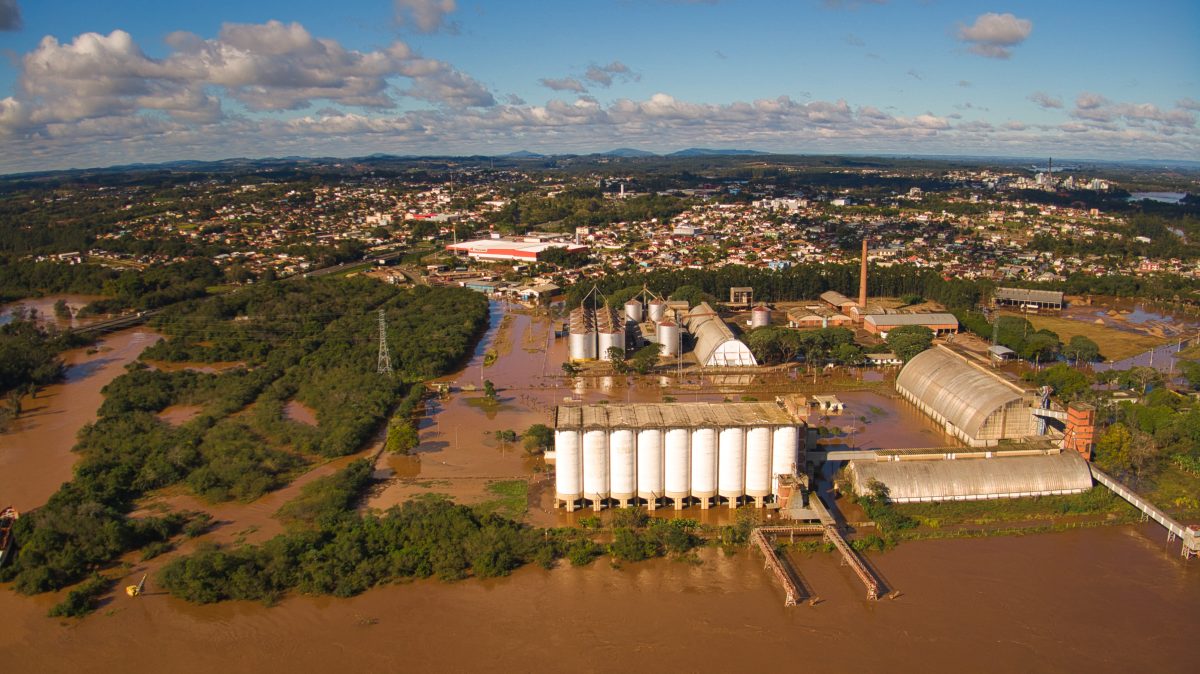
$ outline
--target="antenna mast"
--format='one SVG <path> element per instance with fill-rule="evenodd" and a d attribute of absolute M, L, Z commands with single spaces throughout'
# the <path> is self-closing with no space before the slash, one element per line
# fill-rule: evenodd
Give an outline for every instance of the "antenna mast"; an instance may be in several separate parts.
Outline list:
<path fill-rule="evenodd" d="M 386 323 L 385 310 L 381 308 L 378 311 L 379 337 L 379 348 L 377 366 L 377 372 L 380 374 L 390 374 L 393 372 L 386 337 Z"/>

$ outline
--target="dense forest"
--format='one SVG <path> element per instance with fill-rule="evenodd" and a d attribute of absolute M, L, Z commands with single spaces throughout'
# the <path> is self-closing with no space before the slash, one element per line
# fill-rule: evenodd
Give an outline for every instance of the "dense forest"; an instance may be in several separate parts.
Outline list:
<path fill-rule="evenodd" d="M 623 199 L 606 199 L 601 189 L 590 187 L 575 187 L 548 198 L 529 194 L 516 197 L 492 217 L 492 222 L 505 231 L 523 232 L 529 229 L 572 232 L 578 226 L 598 226 L 627 221 L 648 220 L 654 218 L 666 221 L 690 207 L 688 199 L 654 194 L 633 196 Z"/>
<path fill-rule="evenodd" d="M 37 388 L 52 383 L 60 377 L 63 369 L 59 354 L 64 349 L 82 344 L 86 341 L 71 334 L 44 328 L 23 314 L 17 314 L 12 321 L 0 326 L 0 396 L 6 399 L 7 405 L 0 407 L 0 432 L 2 432 L 10 419 L 20 415 L 21 396 L 27 393 L 35 393 Z"/>
<path fill-rule="evenodd" d="M 73 478 L 45 506 L 18 520 L 19 553 L 0 573 L 24 594 L 54 590 L 76 582 L 124 552 L 167 538 L 187 522 L 177 517 L 129 519 L 139 498 L 155 489 L 181 483 L 208 501 L 250 500 L 283 485 L 318 456 L 339 456 L 356 451 L 382 424 L 397 401 L 415 382 L 441 373 L 463 359 L 487 325 L 487 302 L 480 294 L 457 288 L 399 290 L 371 279 L 326 279 L 258 284 L 242 292 L 173 305 L 155 323 L 168 337 L 142 355 L 145 360 L 240 361 L 241 365 L 214 375 L 184 369 L 165 373 L 139 362 L 107 386 L 97 421 L 83 428 L 76 450 L 81 456 Z M 377 309 L 386 311 L 397 376 L 375 374 Z M 319 424 L 315 428 L 286 418 L 282 404 L 292 398 L 315 408 Z M 200 415 L 176 427 L 162 420 L 157 414 L 175 403 L 201 406 Z M 234 415 L 254 402 L 252 413 Z"/>

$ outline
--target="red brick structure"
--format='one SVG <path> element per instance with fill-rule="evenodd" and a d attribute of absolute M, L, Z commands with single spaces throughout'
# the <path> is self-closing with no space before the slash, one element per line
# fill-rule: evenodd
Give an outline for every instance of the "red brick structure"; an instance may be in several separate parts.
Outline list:
<path fill-rule="evenodd" d="M 1067 422 L 1064 437 L 1064 449 L 1076 451 L 1086 460 L 1091 460 L 1093 451 L 1095 447 L 1095 407 L 1085 403 L 1072 403 L 1068 406 L 1067 415 Z"/>

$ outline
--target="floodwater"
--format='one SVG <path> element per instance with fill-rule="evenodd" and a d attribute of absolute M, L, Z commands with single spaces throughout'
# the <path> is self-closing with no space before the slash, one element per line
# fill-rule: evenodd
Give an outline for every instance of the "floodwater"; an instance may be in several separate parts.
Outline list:
<path fill-rule="evenodd" d="M 907 543 L 870 558 L 902 596 L 869 603 L 857 578 L 830 553 L 792 554 L 804 580 L 821 600 L 814 606 L 783 607 L 782 593 L 756 553 L 745 551 L 729 557 L 712 548 L 701 551 L 699 564 L 662 560 L 612 567 L 605 558 L 586 568 L 522 569 L 509 578 L 448 584 L 426 581 L 382 587 L 352 599 L 292 596 L 271 609 L 248 601 L 196 607 L 149 589 L 149 594 L 134 600 L 121 594 L 84 621 L 56 621 L 43 617 L 53 599 L 0 593 L 0 649 L 12 670 L 46 672 L 168 671 L 172 672 L 341 671 L 764 671 L 819 663 L 822 671 L 972 671 L 1192 672 L 1196 628 L 1200 627 L 1200 562 L 1186 563 L 1164 550 L 1155 530 L 1146 525 L 1101 528 L 1035 536 Z M 133 583 L 142 571 L 135 567 L 127 577 Z"/>
<path fill-rule="evenodd" d="M 79 310 L 91 302 L 105 298 L 99 295 L 61 294 L 30 298 L 0 306 L 0 326 L 13 320 L 12 312 L 20 307 L 36 311 L 37 320 L 43 325 L 64 328 L 84 326 L 104 318 L 103 316 L 96 316 L 81 318 L 76 316 Z M 65 318 L 59 318 L 54 311 L 54 304 L 60 299 L 65 300 L 72 316 Z"/>
<path fill-rule="evenodd" d="M 1149 200 L 1162 203 L 1173 204 L 1179 204 L 1187 195 L 1187 193 L 1181 192 L 1161 192 L 1153 191 L 1151 192 L 1132 192 L 1128 198 L 1128 201 L 1134 201 Z"/>
<path fill-rule="evenodd" d="M 26 597 L 0 590 L 0 650 L 8 667 L 18 671 L 86 673 L 120 671 L 435 671 L 629 670 L 698 671 L 762 669 L 818 662 L 823 670 L 835 671 L 1188 671 L 1200 621 L 1200 561 L 1184 562 L 1154 524 L 1021 537 L 912 542 L 869 558 L 900 598 L 868 603 L 858 579 L 831 554 L 792 553 L 792 559 L 818 604 L 784 608 L 781 592 L 755 552 L 699 551 L 698 563 L 664 560 L 615 567 L 605 558 L 586 568 L 521 569 L 510 578 L 449 584 L 427 581 L 382 587 L 351 599 L 293 596 L 273 608 L 245 601 L 198 607 L 169 597 L 153 586 L 138 600 L 112 592 L 97 613 L 81 621 L 48 619 L 45 613 L 61 596 Z M 478 502 L 492 479 L 535 478 L 530 521 L 561 525 L 567 515 L 549 508 L 546 486 L 535 481 L 541 462 L 495 440 L 494 430 L 552 422 L 552 407 L 568 395 L 586 400 L 657 400 L 683 392 L 674 380 L 580 377 L 575 388 L 566 388 L 559 370 L 565 344 L 552 341 L 546 321 L 515 313 L 502 328 L 498 319 L 466 368 L 441 380 L 452 385 L 450 397 L 432 400 L 421 426 L 421 445 L 412 457 L 379 457 L 379 471 L 393 479 L 369 504 L 381 508 L 412 493 L 435 491 Z M 142 328 L 105 337 L 99 353 L 71 352 L 68 383 L 48 390 L 26 406 L 45 405 L 16 432 L 0 437 L 0 494 L 19 494 L 12 502 L 23 509 L 39 504 L 71 473 L 73 436 L 100 404 L 99 389 L 158 336 Z M 285 488 L 251 503 L 206 504 L 182 490 L 155 494 L 142 507 L 205 509 L 217 520 L 211 533 L 180 545 L 184 554 L 203 541 L 259 543 L 284 529 L 272 514 L 311 481 L 379 450 L 382 436 L 362 452 L 318 466 Z M 906 402 L 874 392 L 839 393 L 847 412 L 814 423 L 837 426 L 842 419 L 858 425 L 852 440 L 860 448 L 950 445 Z M 173 553 L 142 563 L 134 553 L 118 588 L 158 569 Z M 488 404 L 473 390 L 488 378 L 499 388 L 499 403 Z M 699 388 L 687 397 L 719 401 L 728 394 Z M 660 515 L 721 518 L 719 509 Z M 491 348 L 501 357 L 485 368 L 482 355 Z"/>
<path fill-rule="evenodd" d="M 103 399 L 100 389 L 125 372 L 124 366 L 135 360 L 144 349 L 161 338 L 158 334 L 146 328 L 135 328 L 106 335 L 92 347 L 69 350 L 63 354 L 66 370 L 64 381 L 41 389 L 35 397 L 25 396 L 22 400 L 23 412 L 6 433 L 0 434 L 0 501 L 23 511 L 42 505 L 61 484 L 71 478 L 76 456 L 71 452 L 78 432 L 85 424 L 95 420 L 97 411 Z"/>

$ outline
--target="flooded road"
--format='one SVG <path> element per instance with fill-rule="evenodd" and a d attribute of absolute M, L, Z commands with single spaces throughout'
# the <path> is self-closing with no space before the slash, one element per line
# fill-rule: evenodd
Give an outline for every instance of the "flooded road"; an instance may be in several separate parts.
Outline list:
<path fill-rule="evenodd" d="M 1200 567 L 1163 552 L 1153 528 L 1115 527 L 1036 536 L 908 543 L 871 559 L 903 594 L 899 599 L 868 603 L 856 578 L 828 553 L 796 554 L 794 559 L 822 602 L 785 609 L 780 591 L 753 552 L 728 557 L 716 550 L 702 550 L 699 564 L 661 560 L 613 568 L 605 558 L 586 568 L 522 569 L 510 578 L 449 584 L 430 581 L 378 588 L 353 599 L 290 597 L 274 609 L 243 602 L 195 607 L 154 592 L 135 600 L 122 595 L 81 623 L 45 619 L 49 597 L 26 599 L 0 592 L 0 646 L 8 667 L 18 671 L 82 672 L 431 671 L 738 671 L 812 667 L 831 672 L 1191 671 L 1195 632 L 1200 623 Z"/>
<path fill-rule="evenodd" d="M 12 424 L 8 432 L 0 434 L 0 501 L 24 511 L 42 505 L 61 484 L 71 478 L 76 456 L 71 452 L 79 429 L 96 418 L 96 412 L 103 400 L 100 389 L 125 371 L 124 366 L 135 360 L 144 349 L 161 338 L 158 334 L 146 328 L 135 328 L 107 335 L 91 347 L 69 350 L 62 355 L 66 368 L 64 381 L 41 389 L 35 397 L 25 396 L 22 400 L 23 413 Z"/>

